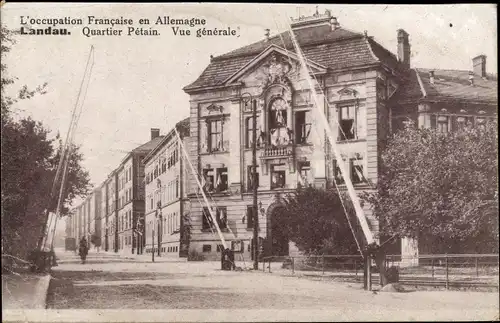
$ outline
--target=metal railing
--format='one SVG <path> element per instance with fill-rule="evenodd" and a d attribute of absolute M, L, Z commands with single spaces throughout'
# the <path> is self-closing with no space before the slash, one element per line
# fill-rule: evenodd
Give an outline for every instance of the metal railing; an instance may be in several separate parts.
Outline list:
<path fill-rule="evenodd" d="M 420 255 L 412 257 L 401 257 L 401 255 L 386 255 L 386 268 L 396 267 L 399 275 L 399 282 L 405 285 L 443 287 L 447 289 L 472 287 L 499 288 L 499 254 L 438 254 L 434 255 Z M 279 256 L 262 257 L 260 261 L 263 272 L 332 278 L 338 280 L 350 282 L 363 282 L 364 266 L 363 258 L 359 255 L 317 255 L 313 256 Z M 378 269 L 372 262 L 373 283 L 379 283 Z"/>

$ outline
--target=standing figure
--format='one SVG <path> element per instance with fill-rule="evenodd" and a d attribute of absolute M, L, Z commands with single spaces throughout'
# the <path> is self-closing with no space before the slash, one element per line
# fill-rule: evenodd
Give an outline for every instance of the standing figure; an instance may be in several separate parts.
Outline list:
<path fill-rule="evenodd" d="M 88 252 L 88 245 L 87 241 L 85 237 L 82 237 L 80 241 L 79 248 L 79 254 L 83 264 L 85 263 Z"/>

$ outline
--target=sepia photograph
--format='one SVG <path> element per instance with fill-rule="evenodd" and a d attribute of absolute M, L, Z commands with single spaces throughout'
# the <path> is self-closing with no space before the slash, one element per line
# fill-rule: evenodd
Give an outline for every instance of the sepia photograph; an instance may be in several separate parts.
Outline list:
<path fill-rule="evenodd" d="M 2 322 L 225 322 L 500 321 L 499 288 L 498 102 L 497 4 L 438 4 L 420 5 L 268 3 L 147 3 L 21 2 L 1 1 L 1 170 Z"/>

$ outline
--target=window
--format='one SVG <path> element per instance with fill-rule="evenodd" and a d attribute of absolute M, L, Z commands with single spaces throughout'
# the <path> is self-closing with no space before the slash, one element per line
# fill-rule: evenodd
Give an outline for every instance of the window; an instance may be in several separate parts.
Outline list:
<path fill-rule="evenodd" d="M 150 200 L 150 210 L 153 210 L 154 208 L 154 201 L 152 197 Z"/>
<path fill-rule="evenodd" d="M 476 117 L 476 123 L 478 127 L 478 128 L 483 129 L 485 129 L 486 125 L 486 118 L 482 117 Z"/>
<path fill-rule="evenodd" d="M 215 210 L 214 214 L 215 216 L 220 229 L 226 229 L 227 227 L 227 211 L 226 207 L 219 207 Z M 214 227 L 213 221 L 208 208 L 204 206 L 202 217 L 203 215 L 202 224 L 202 228 L 205 229 L 209 229 Z"/>
<path fill-rule="evenodd" d="M 248 117 L 246 120 L 246 147 L 248 148 L 252 148 L 253 146 L 253 117 Z M 259 126 L 260 120 L 258 116 L 256 118 L 256 125 L 257 123 L 256 131 L 257 129 L 256 138 L 257 138 L 256 145 L 258 147 L 260 147 L 260 143 L 261 143 L 259 139 L 260 137 L 260 131 Z"/>
<path fill-rule="evenodd" d="M 220 229 L 226 229 L 227 227 L 227 208 L 225 207 L 217 207 L 216 218 Z"/>
<path fill-rule="evenodd" d="M 290 142 L 290 134 L 287 128 L 287 104 L 284 99 L 280 98 L 276 98 L 271 104 L 269 111 L 269 130 L 270 140 L 271 144 L 275 146 L 286 145 Z"/>
<path fill-rule="evenodd" d="M 210 192 L 214 190 L 214 181 L 213 170 L 211 169 L 205 169 L 203 172 L 203 185 L 204 183 L 203 188 L 204 186 L 205 191 Z"/>
<path fill-rule="evenodd" d="M 296 135 L 296 143 L 299 144 L 304 144 L 308 142 L 309 142 L 309 137 L 311 130 L 312 123 L 311 122 L 311 111 L 300 111 L 295 113 L 296 121 L 295 125 L 296 127 L 295 131 Z"/>
<path fill-rule="evenodd" d="M 213 226 L 212 224 L 213 222 L 209 211 L 207 207 L 205 207 L 203 208 L 202 217 L 202 229 L 209 229 Z"/>
<path fill-rule="evenodd" d="M 355 139 L 355 133 L 356 125 L 355 114 L 356 110 L 354 105 L 346 106 L 340 107 L 339 112 L 339 140 L 346 140 Z"/>
<path fill-rule="evenodd" d="M 202 249 L 204 253 L 205 252 L 211 252 L 211 245 L 203 245 Z"/>
<path fill-rule="evenodd" d="M 215 188 L 217 192 L 223 192 L 227 190 L 228 188 L 228 181 L 227 168 L 217 168 L 216 171 L 217 176 L 216 179 Z"/>
<path fill-rule="evenodd" d="M 222 244 L 218 244 L 217 247 L 217 252 L 221 252 L 224 251 L 224 246 Z"/>
<path fill-rule="evenodd" d="M 223 150 L 223 140 L 222 135 L 223 131 L 222 126 L 223 128 L 223 124 L 222 120 L 209 120 L 208 122 L 207 120 L 208 128 L 208 148 L 210 152 L 224 151 Z"/>
<path fill-rule="evenodd" d="M 338 164 L 339 163 L 335 160 L 333 160 L 333 164 L 334 178 L 335 182 L 337 185 L 345 183 L 340 167 Z"/>
<path fill-rule="evenodd" d="M 351 174 L 350 174 L 352 182 L 355 184 L 356 183 L 360 183 L 364 182 L 363 167 L 363 160 L 359 158 L 352 158 L 350 160 Z"/>
<path fill-rule="evenodd" d="M 446 133 L 449 132 L 449 118 L 450 117 L 441 115 L 437 117 L 437 128 L 438 132 L 442 133 Z"/>
<path fill-rule="evenodd" d="M 247 187 L 248 191 L 251 191 L 253 188 L 253 166 L 248 166 L 247 169 Z M 259 180 L 258 165 L 257 167 L 256 176 L 256 180 L 255 182 L 257 187 L 259 187 Z"/>
<path fill-rule="evenodd" d="M 167 163 L 165 158 L 162 158 L 162 162 L 161 167 L 162 173 L 165 173 L 167 169 Z"/>
<path fill-rule="evenodd" d="M 285 164 L 282 164 L 278 165 L 271 165 L 271 189 L 282 188 L 284 188 L 286 183 L 286 177 Z"/>
<path fill-rule="evenodd" d="M 255 212 L 256 211 L 253 206 L 249 205 L 251 206 L 247 206 L 246 217 L 246 221 L 247 227 L 248 229 L 252 229 L 254 224 L 254 220 Z"/>
<path fill-rule="evenodd" d="M 309 180 L 310 172 L 310 161 L 299 162 L 299 173 L 298 171 L 299 179 L 299 183 L 303 186 L 308 186 L 309 184 L 310 178 Z"/>
<path fill-rule="evenodd" d="M 468 126 L 472 125 L 473 121 L 473 118 L 464 116 L 459 116 L 455 118 L 455 125 L 457 129 L 458 130 L 460 131 L 465 129 Z"/>
<path fill-rule="evenodd" d="M 231 241 L 231 250 L 235 252 L 244 252 L 244 245 L 243 241 Z"/>

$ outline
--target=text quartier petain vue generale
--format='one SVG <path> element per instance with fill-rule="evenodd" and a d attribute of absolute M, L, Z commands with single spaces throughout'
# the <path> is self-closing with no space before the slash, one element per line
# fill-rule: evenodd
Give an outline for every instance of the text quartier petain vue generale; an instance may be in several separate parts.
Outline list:
<path fill-rule="evenodd" d="M 21 34 L 32 35 L 67 35 L 72 34 L 65 27 L 78 25 L 83 26 L 82 32 L 86 36 L 120 36 L 124 30 L 119 27 L 126 27 L 125 34 L 132 35 L 159 35 L 158 30 L 147 26 L 156 25 L 171 25 L 174 35 L 184 36 L 192 34 L 190 30 L 180 28 L 204 27 L 196 30 L 197 37 L 215 35 L 232 36 L 236 36 L 236 30 L 229 28 L 222 29 L 212 28 L 205 28 L 206 20 L 201 18 L 172 18 L 169 16 L 158 16 L 154 19 L 144 18 L 135 20 L 121 16 L 116 18 L 100 17 L 90 15 L 84 18 L 74 18 L 70 17 L 54 18 L 45 18 L 25 16 L 21 16 Z M 44 28 L 33 27 L 42 25 Z"/>

